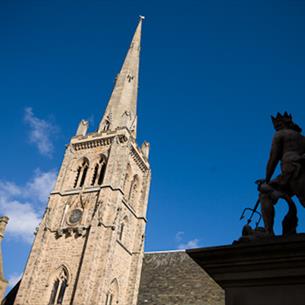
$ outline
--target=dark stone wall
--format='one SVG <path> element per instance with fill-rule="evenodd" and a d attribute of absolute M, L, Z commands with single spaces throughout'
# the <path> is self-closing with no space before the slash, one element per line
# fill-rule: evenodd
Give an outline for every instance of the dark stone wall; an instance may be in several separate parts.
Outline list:
<path fill-rule="evenodd" d="M 201 269 L 183 250 L 178 252 L 166 252 L 146 253 L 144 257 L 140 286 L 138 305 L 224 305 L 224 291 L 208 276 L 206 272 Z"/>

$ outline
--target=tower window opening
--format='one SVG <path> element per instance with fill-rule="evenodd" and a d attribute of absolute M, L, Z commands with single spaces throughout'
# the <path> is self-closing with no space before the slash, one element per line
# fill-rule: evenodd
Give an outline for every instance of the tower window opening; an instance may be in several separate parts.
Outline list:
<path fill-rule="evenodd" d="M 67 285 L 67 274 L 65 270 L 62 270 L 62 271 L 59 276 L 58 276 L 54 282 L 50 298 L 49 305 L 58 305 L 63 303 L 63 300 L 65 293 Z"/>
<path fill-rule="evenodd" d="M 136 197 L 136 195 L 138 191 L 138 187 L 139 181 L 138 181 L 139 179 L 137 175 L 135 175 L 132 181 L 130 188 L 128 199 L 130 201 L 134 201 Z"/>
<path fill-rule="evenodd" d="M 106 167 L 106 163 L 104 158 L 101 163 L 102 163 L 101 165 L 101 169 L 99 174 L 98 185 L 102 185 L 104 179 Z"/>
<path fill-rule="evenodd" d="M 80 183 L 80 187 L 82 187 L 84 185 L 88 169 L 88 165 L 85 165 L 83 169 L 83 172 L 82 177 Z"/>
<path fill-rule="evenodd" d="M 87 159 L 85 158 L 84 158 L 82 163 L 78 168 L 76 174 L 75 182 L 74 183 L 73 188 L 80 187 L 82 187 L 84 185 L 87 173 L 89 167 L 89 163 Z"/>
<path fill-rule="evenodd" d="M 119 297 L 118 299 L 119 293 L 119 289 L 118 282 L 115 278 L 111 283 L 110 287 L 106 295 L 106 298 L 105 305 L 114 305 L 119 303 Z"/>
<path fill-rule="evenodd" d="M 58 290 L 59 284 L 59 279 L 55 279 L 57 280 L 54 282 L 53 288 L 51 294 L 50 300 L 49 304 L 51 305 L 56 303 L 55 302 Z"/>
<path fill-rule="evenodd" d="M 107 118 L 105 122 L 104 129 L 102 130 L 107 131 L 110 129 L 110 122 Z"/>
<path fill-rule="evenodd" d="M 58 304 L 62 304 L 63 300 L 63 299 L 67 285 L 67 281 L 68 280 L 64 279 L 61 285 L 58 296 L 57 303 Z"/>
<path fill-rule="evenodd" d="M 97 184 L 98 185 L 102 185 L 104 179 L 106 168 L 106 157 L 103 155 L 102 155 L 99 160 L 97 164 L 95 165 L 92 178 L 91 185 L 93 186 Z"/>
<path fill-rule="evenodd" d="M 91 184 L 92 186 L 95 185 L 96 180 L 98 175 L 99 165 L 100 164 L 96 164 L 96 166 L 95 166 L 92 180 Z"/>
<path fill-rule="evenodd" d="M 77 170 L 76 178 L 75 179 L 74 186 L 72 187 L 76 188 L 77 186 L 81 171 L 82 167 L 80 165 Z"/>
<path fill-rule="evenodd" d="M 130 188 L 130 182 L 132 181 L 130 181 L 132 177 L 132 170 L 130 164 L 128 163 L 127 167 L 124 181 L 123 186 L 124 195 L 125 199 L 129 200 L 128 199 Z"/>

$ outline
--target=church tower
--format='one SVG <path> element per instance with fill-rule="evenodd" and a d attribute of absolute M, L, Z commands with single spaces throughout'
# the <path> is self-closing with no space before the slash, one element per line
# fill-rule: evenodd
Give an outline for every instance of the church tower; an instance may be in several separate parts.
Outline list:
<path fill-rule="evenodd" d="M 116 305 L 136 305 L 142 263 L 147 204 L 151 177 L 151 172 L 148 160 L 149 145 L 146 141 L 139 149 L 136 143 L 137 113 L 137 99 L 141 32 L 143 17 L 141 17 L 120 72 L 117 76 L 112 94 L 103 117 L 96 132 L 88 133 L 88 121 L 81 121 L 75 135 L 67 146 L 54 189 L 51 193 L 46 211 L 37 232 L 14 305 Z"/>

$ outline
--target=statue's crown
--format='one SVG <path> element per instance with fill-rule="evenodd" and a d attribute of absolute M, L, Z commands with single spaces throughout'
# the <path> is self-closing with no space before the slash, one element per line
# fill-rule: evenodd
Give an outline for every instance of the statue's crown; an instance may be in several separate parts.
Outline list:
<path fill-rule="evenodd" d="M 286 111 L 283 115 L 278 112 L 276 116 L 277 117 L 271 116 L 273 124 L 282 123 L 287 124 L 292 122 L 292 115 L 287 113 Z"/>
<path fill-rule="evenodd" d="M 302 130 L 298 125 L 293 122 L 293 120 L 292 115 L 287 113 L 288 112 L 284 112 L 284 114 L 277 113 L 276 117 L 272 116 L 271 116 L 273 124 L 276 130 L 284 128 L 292 129 L 298 132 L 301 132 Z"/>

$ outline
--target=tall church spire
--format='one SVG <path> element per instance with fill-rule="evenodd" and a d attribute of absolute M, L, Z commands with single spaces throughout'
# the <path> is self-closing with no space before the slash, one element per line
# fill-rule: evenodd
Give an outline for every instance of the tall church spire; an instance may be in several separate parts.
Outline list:
<path fill-rule="evenodd" d="M 132 132 L 134 136 L 136 135 L 137 115 L 137 100 L 138 88 L 139 66 L 139 62 L 141 43 L 141 36 L 142 22 L 144 17 L 140 16 L 140 19 L 122 67 L 120 73 L 117 75 L 114 87 L 104 115 L 99 125 L 98 132 L 109 130 L 114 130 L 117 128 L 126 128 Z"/>
<path fill-rule="evenodd" d="M 144 241 L 146 221 L 146 215 L 151 177 L 151 171 L 148 158 L 149 144 L 144 142 L 141 148 L 135 142 L 137 88 L 138 84 L 139 56 L 142 18 L 141 18 L 121 70 L 118 76 L 105 113 L 98 130 L 100 133 L 87 133 L 88 122 L 81 120 L 76 134 L 68 144 L 55 186 L 49 197 L 48 206 L 38 229 L 29 259 L 13 303 L 20 305 L 36 305 L 75 304 L 79 305 L 98 304 L 107 304 L 136 305 L 141 273 L 142 261 L 144 254 Z M 0 242 L 5 219 L 0 219 Z M 0 262 L 0 297 L 4 283 L 1 279 L 1 259 Z M 102 132 L 107 129 L 111 132 Z"/>

